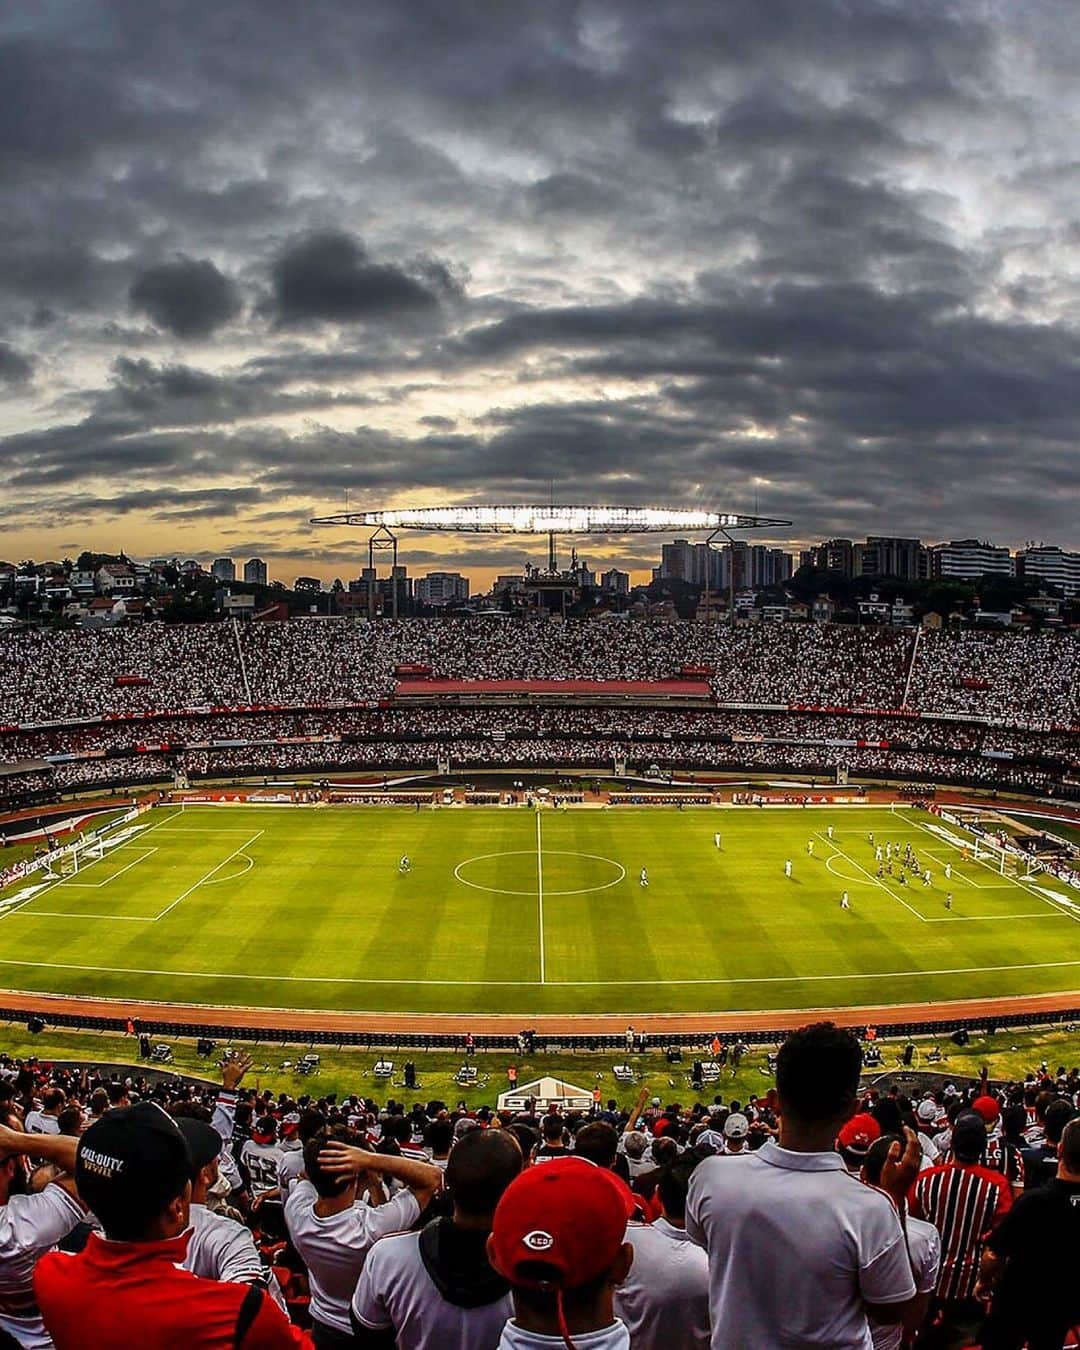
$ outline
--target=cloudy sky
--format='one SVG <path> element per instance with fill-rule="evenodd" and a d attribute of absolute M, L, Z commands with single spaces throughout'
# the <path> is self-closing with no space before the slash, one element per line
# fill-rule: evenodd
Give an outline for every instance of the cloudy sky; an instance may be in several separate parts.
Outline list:
<path fill-rule="evenodd" d="M 38 0 L 0 8 L 0 556 L 19 560 L 124 546 L 132 555 L 265 556 L 274 575 L 356 576 L 363 542 L 355 532 L 309 528 L 306 518 L 360 505 L 542 499 L 583 500 L 725 507 L 793 518 L 789 544 L 831 534 L 978 535 L 1014 545 L 1032 537 L 1079 548 L 1080 278 L 1080 29 L 1061 0 L 673 0 L 670 4 L 505 0 Z M 407 541 L 411 571 L 453 561 L 480 579 L 521 562 L 518 546 L 426 537 Z M 645 569 L 659 544 L 628 540 L 586 554 Z"/>

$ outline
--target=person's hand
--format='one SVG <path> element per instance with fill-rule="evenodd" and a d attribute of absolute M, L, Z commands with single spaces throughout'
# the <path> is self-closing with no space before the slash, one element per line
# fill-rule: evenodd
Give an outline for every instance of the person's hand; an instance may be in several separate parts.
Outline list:
<path fill-rule="evenodd" d="M 899 1141 L 894 1141 L 882 1169 L 879 1185 L 894 1200 L 898 1208 L 902 1208 L 909 1190 L 918 1176 L 922 1154 L 917 1134 L 910 1127 L 904 1126 L 905 1143 L 902 1147 Z"/>
<path fill-rule="evenodd" d="M 24 1135 L 11 1129 L 6 1125 L 0 1123 L 0 1157 L 6 1157 L 23 1152 L 24 1148 Z"/>
<path fill-rule="evenodd" d="M 364 1149 L 348 1145 L 339 1140 L 330 1139 L 319 1153 L 318 1160 L 320 1169 L 327 1174 L 342 1177 L 357 1177 L 366 1172 L 380 1170 L 380 1156 Z"/>
<path fill-rule="evenodd" d="M 221 1062 L 222 1079 L 223 1089 L 234 1092 L 254 1062 L 252 1056 L 242 1051 L 235 1051 L 228 1052 Z"/>

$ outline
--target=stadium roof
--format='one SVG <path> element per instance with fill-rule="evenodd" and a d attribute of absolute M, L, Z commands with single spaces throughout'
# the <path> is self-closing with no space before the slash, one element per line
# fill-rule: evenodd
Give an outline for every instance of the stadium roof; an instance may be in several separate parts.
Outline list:
<path fill-rule="evenodd" d="M 312 519 L 311 523 L 378 528 L 472 533 L 585 535 L 688 532 L 734 529 L 783 528 L 791 525 L 792 521 L 741 514 L 692 509 L 545 504 L 541 505 L 483 505 L 468 507 L 422 507 L 350 512 Z"/>

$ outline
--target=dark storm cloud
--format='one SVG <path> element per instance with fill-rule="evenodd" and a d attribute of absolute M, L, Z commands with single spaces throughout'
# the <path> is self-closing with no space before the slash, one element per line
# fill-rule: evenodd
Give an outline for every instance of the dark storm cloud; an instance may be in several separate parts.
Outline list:
<path fill-rule="evenodd" d="M 32 360 L 19 352 L 8 343 L 0 341 L 0 390 L 5 386 L 12 388 L 25 385 L 32 377 L 34 365 Z"/>
<path fill-rule="evenodd" d="M 546 495 L 552 478 L 572 495 L 742 506 L 794 517 L 801 533 L 881 531 L 1047 537 L 1080 547 L 1073 503 L 1080 478 L 1072 431 L 1080 414 L 1080 243 L 1075 212 L 1078 35 L 1050 0 L 997 8 L 974 0 L 683 0 L 671 6 L 568 0 L 514 6 L 315 0 L 306 9 L 266 0 L 170 7 L 127 0 L 47 1 L 0 20 L 0 377 L 21 420 L 4 422 L 5 523 L 186 511 L 193 532 L 219 518 L 243 534 L 290 528 L 290 511 L 334 509 L 347 488 L 374 506 L 418 491 L 459 501 Z"/>
<path fill-rule="evenodd" d="M 324 231 L 299 240 L 276 259 L 272 271 L 274 304 L 277 318 L 285 325 L 325 320 L 344 324 L 372 319 L 406 318 L 436 312 L 444 299 L 461 297 L 461 290 L 446 264 L 433 260 L 419 260 L 409 268 L 372 261 L 360 241 L 342 232 Z"/>
<path fill-rule="evenodd" d="M 130 297 L 133 308 L 146 314 L 159 326 L 182 338 L 205 338 L 236 315 L 241 307 L 235 286 L 209 259 L 179 258 L 147 268 L 132 282 Z"/>

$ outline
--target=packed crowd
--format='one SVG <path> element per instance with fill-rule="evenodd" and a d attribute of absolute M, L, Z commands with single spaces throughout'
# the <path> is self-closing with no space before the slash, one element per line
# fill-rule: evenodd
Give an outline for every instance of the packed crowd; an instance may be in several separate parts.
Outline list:
<path fill-rule="evenodd" d="M 1055 793 L 1080 765 L 1080 733 L 1030 732 L 944 720 L 866 715 L 635 707 L 543 707 L 469 708 L 419 704 L 387 708 L 203 714 L 0 731 L 0 762 L 50 761 L 51 767 L 0 776 L 0 800 L 17 801 L 35 792 L 167 782 L 178 772 L 192 778 L 324 773 L 373 768 L 428 770 L 447 760 L 455 767 L 573 765 L 611 767 L 618 759 L 637 771 L 686 767 L 703 770 L 834 774 L 839 767 L 856 776 L 948 782 Z"/>
<path fill-rule="evenodd" d="M 1036 728 L 1080 723 L 1080 637 L 1047 632 L 1007 635 L 967 630 L 959 632 L 926 632 L 922 637 L 913 663 L 911 704 L 921 709 L 965 715 L 977 711 Z"/>
<path fill-rule="evenodd" d="M 853 1350 L 982 1344 L 988 1350 L 1058 1350 L 1080 1314 L 1075 1262 L 1080 1246 L 1080 1071 L 1041 1067 L 1016 1084 L 946 1083 L 913 1096 L 860 1086 L 862 1050 L 852 1034 L 823 1022 L 792 1033 L 775 1056 L 775 1088 L 749 1101 L 665 1105 L 643 1092 L 630 1112 L 597 1099 L 589 1112 L 527 1102 L 521 1110 L 275 1094 L 245 1088 L 246 1056 L 226 1055 L 221 1090 L 7 1062 L 0 1069 L 0 1337 L 32 1350 L 144 1350 L 360 1346 L 375 1350 L 748 1350 L 781 1345 Z"/>
<path fill-rule="evenodd" d="M 681 771 L 812 775 L 829 781 L 840 769 L 853 778 L 959 784 L 1056 796 L 1064 795 L 1060 770 L 1029 763 L 1012 763 L 970 755 L 802 744 L 681 740 L 624 740 L 594 734 L 587 736 L 514 737 L 503 740 L 465 736 L 410 740 L 271 742 L 234 746 L 192 747 L 169 755 L 145 753 L 104 758 L 87 757 L 59 762 L 49 770 L 0 776 L 0 803 L 10 806 L 69 792 L 233 778 L 285 779 L 374 770 L 387 773 L 434 772 L 444 763 L 454 771 L 499 768 L 535 769 L 569 767 L 610 771 L 617 764 L 644 776 Z"/>
<path fill-rule="evenodd" d="M 1069 768 L 1080 768 L 1080 733 L 1021 731 L 987 724 L 895 716 L 674 707 L 602 706 L 551 707 L 525 703 L 490 708 L 455 707 L 432 701 L 374 709 L 357 708 L 167 716 L 0 731 L 0 756 L 6 760 L 151 749 L 166 746 L 206 747 L 217 744 L 286 741 L 301 738 L 432 739 L 498 732 L 509 738 L 600 735 L 625 740 L 773 741 L 816 744 L 862 741 L 898 749 L 970 751 L 1006 757 L 1056 759 Z"/>
<path fill-rule="evenodd" d="M 145 625 L 90 632 L 33 630 L 0 637 L 0 722 L 18 723 L 267 703 L 288 706 L 379 701 L 393 695 L 398 666 L 416 666 L 450 679 L 656 680 L 678 677 L 685 667 L 707 670 L 718 702 L 894 710 L 906 704 L 926 715 L 942 712 L 1042 727 L 1080 724 L 1080 636 L 1068 633 L 927 632 L 916 642 L 911 631 L 870 627 L 786 624 L 737 627 L 609 619 L 560 621 L 508 619 L 445 620 L 298 620 L 272 625 Z"/>

